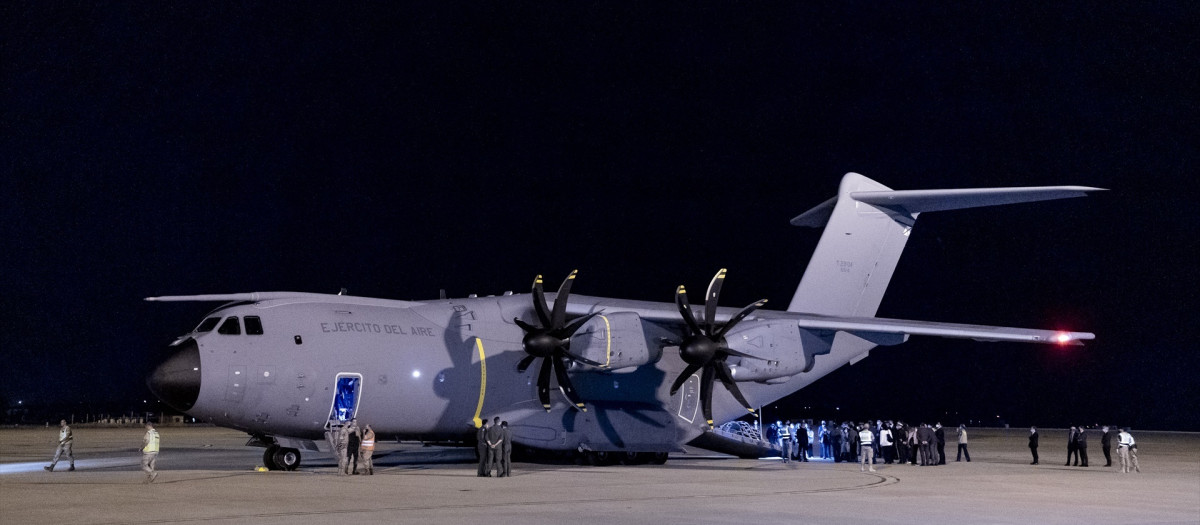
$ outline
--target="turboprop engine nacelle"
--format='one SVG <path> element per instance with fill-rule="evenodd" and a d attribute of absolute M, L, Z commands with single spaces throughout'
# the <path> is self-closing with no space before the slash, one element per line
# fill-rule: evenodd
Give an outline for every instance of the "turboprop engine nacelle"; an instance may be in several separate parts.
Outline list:
<path fill-rule="evenodd" d="M 571 337 L 571 352 L 601 364 L 599 369 L 609 371 L 640 366 L 657 360 L 661 355 L 661 347 L 652 352 L 647 342 L 642 322 L 637 314 L 632 312 L 619 312 L 612 314 L 598 314 L 590 320 Z"/>
<path fill-rule="evenodd" d="M 744 322 L 726 336 L 726 342 L 730 348 L 756 357 L 752 358 L 743 357 L 729 359 L 730 370 L 735 381 L 755 381 L 767 383 L 778 383 L 780 378 L 789 378 L 805 370 L 807 362 L 805 349 L 800 331 L 794 322 L 784 321 L 759 320 Z"/>

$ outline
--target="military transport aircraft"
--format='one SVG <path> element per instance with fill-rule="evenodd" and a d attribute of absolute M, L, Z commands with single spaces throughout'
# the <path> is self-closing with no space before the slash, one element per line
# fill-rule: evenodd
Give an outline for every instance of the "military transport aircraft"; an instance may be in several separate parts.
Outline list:
<path fill-rule="evenodd" d="M 709 284 L 701 306 L 693 309 L 684 286 L 677 287 L 673 304 L 572 295 L 573 271 L 553 295 L 544 293 L 541 275 L 534 280 L 531 293 L 418 302 L 315 293 L 272 292 L 152 297 L 147 301 L 226 301 L 191 331 L 170 344 L 171 355 L 147 378 L 150 389 L 167 404 L 194 417 L 251 434 L 251 444 L 268 447 L 263 457 L 269 468 L 291 470 L 299 466 L 302 451 L 326 451 L 325 430 L 354 416 L 371 424 L 381 438 L 470 441 L 481 420 L 496 415 L 509 422 L 516 443 L 533 449 L 571 451 L 659 462 L 718 423 L 731 420 L 795 392 L 844 365 L 862 360 L 876 345 L 896 345 L 915 335 L 994 341 L 1077 344 L 1095 337 L 1086 333 L 874 318 L 917 216 L 925 212 L 1083 196 L 1100 188 L 1068 186 L 895 191 L 857 173 L 845 175 L 836 196 L 791 220 L 794 225 L 825 228 L 786 312 L 764 310 L 765 298 L 738 310 L 717 305 L 727 271 L 721 269 Z"/>

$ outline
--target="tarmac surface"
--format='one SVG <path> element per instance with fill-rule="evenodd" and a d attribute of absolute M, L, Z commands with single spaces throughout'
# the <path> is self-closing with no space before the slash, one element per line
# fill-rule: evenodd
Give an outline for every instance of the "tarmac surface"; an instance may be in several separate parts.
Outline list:
<path fill-rule="evenodd" d="M 970 429 L 972 462 L 954 462 L 955 443 L 946 444 L 951 460 L 944 466 L 876 465 L 877 473 L 860 472 L 857 464 L 818 461 L 784 464 L 777 459 L 747 460 L 696 453 L 673 455 L 666 465 L 608 466 L 514 463 L 512 478 L 477 478 L 472 450 L 392 443 L 379 446 L 375 476 L 337 476 L 335 462 L 327 455 L 306 455 L 297 472 L 257 472 L 263 449 L 245 446 L 246 434 L 212 427 L 160 427 L 162 443 L 157 482 L 145 486 L 137 449 L 144 430 L 74 427 L 76 471 L 66 473 L 62 460 L 53 474 L 42 470 L 53 454 L 58 428 L 0 429 L 0 523 L 280 523 L 313 522 L 538 524 L 543 523 L 874 523 L 1200 523 L 1200 433 L 1137 432 L 1141 473 L 1121 474 L 1117 465 L 1105 468 L 1098 431 L 1091 434 L 1090 467 L 1064 467 L 1066 432 L 1061 430 L 1042 430 L 1041 465 L 1031 466 L 1025 429 Z"/>

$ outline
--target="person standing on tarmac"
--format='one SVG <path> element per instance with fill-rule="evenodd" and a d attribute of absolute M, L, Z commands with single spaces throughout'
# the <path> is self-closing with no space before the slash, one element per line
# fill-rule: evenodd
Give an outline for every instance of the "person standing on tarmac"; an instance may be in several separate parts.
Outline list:
<path fill-rule="evenodd" d="M 160 448 L 160 438 L 152 423 L 146 422 L 145 427 L 147 431 L 142 440 L 142 470 L 147 474 L 144 483 L 151 483 L 157 478 L 156 465 L 156 461 Z"/>
<path fill-rule="evenodd" d="M 858 438 L 860 442 L 860 472 L 864 472 L 868 466 L 871 473 L 877 470 L 873 467 L 874 451 L 874 436 L 869 424 L 864 424 L 859 426 Z"/>
<path fill-rule="evenodd" d="M 1076 447 L 1079 455 L 1081 467 L 1088 467 L 1087 442 L 1087 436 L 1085 426 L 1078 426 L 1077 441 Z"/>
<path fill-rule="evenodd" d="M 350 434 L 348 428 L 348 424 L 344 424 L 335 426 L 335 436 L 337 445 L 336 452 L 338 458 L 339 468 L 339 475 L 349 475 L 350 471 L 348 448 Z"/>
<path fill-rule="evenodd" d="M 935 435 L 937 446 L 937 452 L 938 458 L 936 462 L 937 465 L 946 465 L 945 445 L 946 441 L 944 428 L 939 421 L 935 426 Z"/>
<path fill-rule="evenodd" d="M 512 436 L 507 421 L 501 421 L 501 437 L 500 452 L 501 456 L 500 465 L 500 477 L 511 477 L 511 471 Z"/>
<path fill-rule="evenodd" d="M 60 421 L 60 430 L 57 448 L 50 465 L 43 468 L 51 473 L 64 452 L 71 463 L 67 471 L 75 471 L 73 452 L 72 453 L 73 436 L 72 432 L 65 419 Z"/>
<path fill-rule="evenodd" d="M 791 436 L 790 421 L 779 426 L 779 441 L 781 448 L 781 454 L 783 463 L 790 463 L 791 447 L 792 441 Z"/>
<path fill-rule="evenodd" d="M 963 456 L 966 455 L 966 462 L 971 462 L 967 446 L 968 444 L 968 436 L 964 424 L 960 424 L 957 430 L 958 438 L 958 452 L 956 461 L 961 461 Z"/>
<path fill-rule="evenodd" d="M 347 463 L 349 474 L 358 474 L 359 451 L 361 444 L 361 433 L 356 418 L 352 418 L 347 429 Z"/>
<path fill-rule="evenodd" d="M 1105 467 L 1111 467 L 1112 463 L 1111 456 L 1111 450 L 1113 434 L 1109 426 L 1102 426 L 1102 436 L 1101 441 L 1102 449 L 1106 462 Z"/>
<path fill-rule="evenodd" d="M 1031 427 L 1028 445 L 1032 455 L 1033 460 L 1030 465 L 1035 465 L 1039 464 L 1038 448 L 1039 444 L 1039 436 L 1036 427 Z"/>
<path fill-rule="evenodd" d="M 490 477 L 493 470 L 497 471 L 497 476 L 501 473 L 500 456 L 502 451 L 500 447 L 502 440 L 502 431 L 500 427 L 500 419 L 497 415 L 493 420 L 492 424 L 488 429 L 486 439 L 488 446 L 488 457 L 489 459 L 487 469 L 488 474 Z"/>
<path fill-rule="evenodd" d="M 485 418 L 477 430 L 477 455 L 479 460 L 477 475 L 479 477 L 487 477 L 491 475 L 487 468 L 490 464 L 489 449 L 487 440 L 488 428 L 488 422 Z"/>
<path fill-rule="evenodd" d="M 368 475 L 373 475 L 373 454 L 375 447 L 375 434 L 371 426 L 368 423 L 364 428 L 359 449 L 358 460 L 363 472 Z"/>

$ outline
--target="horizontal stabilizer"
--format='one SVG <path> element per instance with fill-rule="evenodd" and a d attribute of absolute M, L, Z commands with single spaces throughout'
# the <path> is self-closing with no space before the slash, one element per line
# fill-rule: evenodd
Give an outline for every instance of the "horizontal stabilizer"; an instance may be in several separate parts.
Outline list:
<path fill-rule="evenodd" d="M 1086 196 L 1089 191 L 1105 191 L 1101 188 L 1078 186 L 1048 186 L 1042 187 L 986 188 L 925 190 L 884 191 L 871 191 L 851 192 L 850 197 L 857 201 L 910 214 L 928 212 L 1060 199 Z"/>

